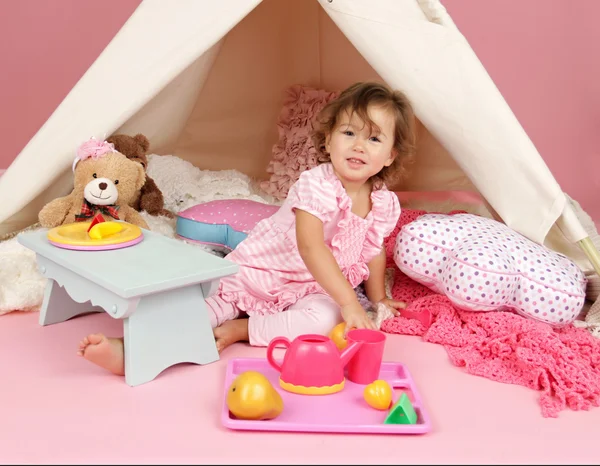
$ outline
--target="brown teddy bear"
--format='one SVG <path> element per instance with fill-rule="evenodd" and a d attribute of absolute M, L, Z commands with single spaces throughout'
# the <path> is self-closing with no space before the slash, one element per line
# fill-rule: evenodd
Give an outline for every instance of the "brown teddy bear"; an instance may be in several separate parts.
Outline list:
<path fill-rule="evenodd" d="M 156 216 L 162 215 L 173 219 L 175 216 L 172 212 L 164 208 L 164 198 L 161 191 L 153 179 L 149 177 L 146 172 L 146 180 L 144 185 L 140 191 L 139 197 L 130 205 L 138 211 L 145 210 L 149 215 Z M 147 158 L 147 152 L 149 148 L 149 141 L 143 134 L 139 133 L 132 137 L 125 134 L 114 134 L 107 139 L 107 143 L 112 143 L 117 151 L 123 154 L 130 159 L 140 163 L 147 170 L 148 161 Z"/>
<path fill-rule="evenodd" d="M 39 222 L 43 227 L 52 228 L 60 225 L 82 221 L 91 221 L 97 213 L 101 213 L 106 220 L 120 220 L 134 224 L 145 229 L 149 229 L 145 219 L 129 204 L 137 197 L 145 181 L 145 172 L 141 164 L 130 160 L 124 155 L 114 150 L 113 146 L 104 141 L 97 141 L 93 138 L 78 148 L 77 157 L 73 163 L 74 179 L 74 187 L 71 193 L 66 196 L 52 200 L 41 209 L 38 216 Z"/>

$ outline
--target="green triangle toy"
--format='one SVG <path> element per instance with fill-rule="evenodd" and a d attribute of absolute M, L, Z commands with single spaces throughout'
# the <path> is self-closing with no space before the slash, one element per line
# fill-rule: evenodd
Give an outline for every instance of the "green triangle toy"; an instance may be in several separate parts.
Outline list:
<path fill-rule="evenodd" d="M 393 405 L 384 421 L 384 424 L 416 424 L 417 420 L 417 415 L 412 404 L 409 399 L 406 393 L 402 393 L 400 399 Z"/>

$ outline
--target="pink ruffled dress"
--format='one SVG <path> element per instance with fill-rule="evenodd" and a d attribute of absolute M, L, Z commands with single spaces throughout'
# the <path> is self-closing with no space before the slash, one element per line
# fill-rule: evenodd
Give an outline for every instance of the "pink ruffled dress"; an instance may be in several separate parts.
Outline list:
<path fill-rule="evenodd" d="M 400 205 L 396 194 L 384 188 L 371 192 L 372 209 L 364 219 L 351 212 L 352 202 L 333 170 L 332 164 L 326 163 L 304 172 L 290 189 L 287 197 L 280 209 L 270 217 L 259 222 L 245 239 L 225 258 L 240 265 L 238 274 L 220 279 L 219 295 L 226 301 L 234 304 L 249 315 L 263 315 L 281 312 L 304 296 L 315 293 L 324 293 L 323 289 L 315 280 L 302 260 L 297 246 L 295 209 L 302 209 L 319 218 L 323 223 L 325 241 L 352 287 L 356 287 L 369 276 L 368 264 L 381 250 L 384 239 L 394 230 L 400 215 Z"/>

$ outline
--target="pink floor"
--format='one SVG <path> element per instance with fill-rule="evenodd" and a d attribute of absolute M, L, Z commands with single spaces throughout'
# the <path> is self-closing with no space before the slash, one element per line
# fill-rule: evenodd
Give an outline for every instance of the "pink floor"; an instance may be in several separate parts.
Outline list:
<path fill-rule="evenodd" d="M 412 373 L 432 419 L 433 429 L 429 434 L 412 436 L 392 435 L 276 433 L 229 430 L 221 425 L 220 417 L 227 360 L 233 357 L 264 357 L 265 349 L 238 344 L 226 350 L 220 361 L 204 366 L 185 364 L 168 369 L 152 382 L 133 388 L 126 385 L 123 378 L 107 374 L 75 355 L 79 337 L 93 331 L 122 335 L 122 323 L 104 314 L 82 316 L 64 323 L 41 328 L 37 323 L 38 313 L 13 313 L 0 317 L 0 462 L 23 464 L 126 463 L 167 464 L 235 463 L 240 464 L 369 464 L 437 463 L 448 464 L 535 464 L 597 464 L 600 408 L 585 412 L 564 411 L 556 420 L 541 417 L 537 392 L 520 386 L 506 385 L 467 374 L 450 364 L 442 346 L 420 342 L 419 337 L 388 335 L 384 361 L 402 361 Z"/>

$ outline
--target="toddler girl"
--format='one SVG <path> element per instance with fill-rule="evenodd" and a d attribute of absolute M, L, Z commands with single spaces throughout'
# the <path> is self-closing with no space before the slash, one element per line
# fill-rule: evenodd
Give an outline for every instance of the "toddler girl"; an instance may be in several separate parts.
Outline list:
<path fill-rule="evenodd" d="M 415 120 L 411 104 L 404 95 L 381 84 L 368 82 L 353 84 L 323 108 L 317 119 L 313 140 L 319 156 L 320 165 L 302 173 L 280 208 L 274 215 L 259 222 L 246 238 L 225 258 L 239 264 L 239 273 L 221 279 L 218 293 L 205 300 L 219 352 L 236 341 L 246 341 L 255 346 L 267 346 L 273 337 L 284 336 L 290 339 L 305 333 L 328 334 L 336 324 L 346 321 L 346 328 L 375 328 L 353 290 L 364 281 L 366 295 L 372 303 L 384 303 L 394 311 L 405 306 L 386 297 L 384 283 L 386 258 L 383 242 L 396 226 L 400 213 L 398 197 L 386 188 L 386 184 L 400 175 L 407 160 L 412 157 L 415 143 Z M 82 340 L 78 354 L 118 374 L 124 374 L 122 339 L 107 338 L 100 334 L 92 334 Z"/>

